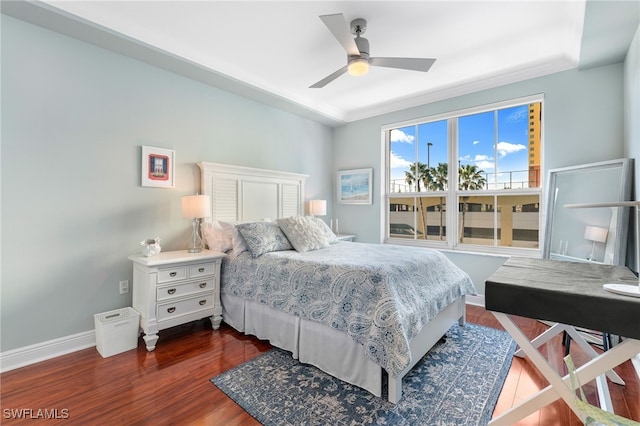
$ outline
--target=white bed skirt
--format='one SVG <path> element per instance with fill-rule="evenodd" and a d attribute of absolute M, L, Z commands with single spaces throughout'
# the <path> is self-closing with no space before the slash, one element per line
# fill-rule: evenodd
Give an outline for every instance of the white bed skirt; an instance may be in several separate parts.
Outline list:
<path fill-rule="evenodd" d="M 273 345 L 291 352 L 294 358 L 317 367 L 335 377 L 364 389 L 378 397 L 382 397 L 382 381 L 383 369 L 365 356 L 361 345 L 355 342 L 345 333 L 317 323 L 278 311 L 252 301 L 248 301 L 232 295 L 222 294 L 223 320 L 238 331 L 269 341 Z M 412 362 L 399 377 L 389 377 L 389 400 L 396 404 L 401 396 L 402 376 L 412 368 L 415 364 L 455 322 L 464 325 L 465 319 L 465 298 L 461 297 L 444 309 L 411 341 Z"/>
<path fill-rule="evenodd" d="M 273 345 L 291 352 L 293 357 L 305 363 L 310 364 L 342 380 L 365 389 L 380 398 L 382 383 L 382 368 L 364 356 L 361 345 L 357 344 L 345 333 L 311 321 L 275 310 L 260 304 L 231 295 L 222 294 L 223 320 L 238 331 L 269 341 Z"/>

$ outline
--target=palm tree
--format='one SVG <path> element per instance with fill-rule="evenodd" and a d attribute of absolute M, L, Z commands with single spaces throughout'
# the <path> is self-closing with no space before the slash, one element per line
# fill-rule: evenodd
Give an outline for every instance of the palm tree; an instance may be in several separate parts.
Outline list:
<path fill-rule="evenodd" d="M 484 171 L 480 169 L 475 165 L 470 165 L 468 164 L 459 166 L 459 176 L 458 178 L 460 190 L 478 190 L 483 188 L 486 184 L 486 180 L 483 176 Z M 467 209 L 467 202 L 469 198 L 468 196 L 463 196 L 462 223 L 458 241 L 463 242 L 464 235 L 465 213 Z"/>
<path fill-rule="evenodd" d="M 420 162 L 416 162 L 409 167 L 409 171 L 405 171 L 405 180 L 407 184 L 411 186 L 415 183 L 416 187 L 416 192 L 421 192 L 421 183 L 428 187 L 428 169 L 426 164 Z M 423 205 L 421 197 L 418 197 L 419 205 L 420 217 L 422 222 L 422 226 L 424 230 L 423 237 L 427 240 L 427 229 L 426 220 L 424 216 L 424 212 Z"/>
<path fill-rule="evenodd" d="M 461 165 L 459 168 L 459 189 L 464 190 L 478 190 L 483 188 L 486 184 L 486 179 L 483 177 L 484 171 L 480 169 L 475 165 Z"/>
<path fill-rule="evenodd" d="M 409 171 L 405 171 L 405 180 L 409 186 L 410 185 L 416 184 L 416 192 L 421 192 L 421 182 L 423 182 L 426 174 L 427 174 L 427 166 L 423 163 L 418 162 L 413 164 L 409 167 Z"/>
<path fill-rule="evenodd" d="M 429 168 L 429 176 L 430 180 L 428 189 L 436 191 L 447 191 L 448 173 L 448 163 L 439 163 L 435 168 Z M 440 196 L 439 201 L 440 222 L 439 235 L 441 241 L 443 238 L 443 213 L 444 197 Z"/>

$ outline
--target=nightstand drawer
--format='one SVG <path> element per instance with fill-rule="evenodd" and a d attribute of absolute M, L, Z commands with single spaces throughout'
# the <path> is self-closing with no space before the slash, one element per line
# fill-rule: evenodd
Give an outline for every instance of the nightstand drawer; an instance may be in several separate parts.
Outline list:
<path fill-rule="evenodd" d="M 168 282 L 181 280 L 187 278 L 187 267 L 180 267 L 164 268 L 158 269 L 158 277 L 157 279 L 158 283 Z"/>
<path fill-rule="evenodd" d="M 157 301 L 159 302 L 193 294 L 213 291 L 214 287 L 214 279 L 212 276 L 211 278 L 179 284 L 171 286 L 163 286 L 157 288 Z"/>
<path fill-rule="evenodd" d="M 157 310 L 157 319 L 159 322 L 184 315 L 213 308 L 213 291 L 211 293 L 188 299 L 170 303 L 159 304 Z"/>
<path fill-rule="evenodd" d="M 190 265 L 190 272 L 189 276 L 192 278 L 209 275 L 214 275 L 215 271 L 213 263 L 204 263 L 200 264 Z"/>

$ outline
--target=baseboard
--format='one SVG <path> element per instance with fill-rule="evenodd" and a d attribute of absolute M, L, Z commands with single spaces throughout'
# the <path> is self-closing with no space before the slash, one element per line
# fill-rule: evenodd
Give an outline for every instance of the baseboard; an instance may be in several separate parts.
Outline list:
<path fill-rule="evenodd" d="M 84 332 L 16 349 L 0 353 L 0 372 L 4 372 L 26 366 L 91 347 L 96 345 L 95 330 Z"/>
<path fill-rule="evenodd" d="M 0 372 L 4 372 L 40 362 L 87 348 L 96 346 L 95 330 L 89 331 L 28 346 L 0 353 Z M 478 295 L 474 296 L 466 295 L 466 304 L 477 306 L 484 307 L 484 295 Z"/>

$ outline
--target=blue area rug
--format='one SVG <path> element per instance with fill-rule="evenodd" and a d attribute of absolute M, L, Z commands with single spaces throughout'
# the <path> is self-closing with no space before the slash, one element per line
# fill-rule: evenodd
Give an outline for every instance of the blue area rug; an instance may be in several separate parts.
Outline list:
<path fill-rule="evenodd" d="M 267 425 L 359 425 L 363 424 L 414 425 L 485 425 L 489 422 L 511 364 L 516 344 L 506 332 L 468 323 L 464 328 L 454 325 L 447 333 L 446 340 L 435 345 L 403 379 L 403 398 L 396 406 L 363 390 L 341 381 L 307 364 L 303 364 L 292 358 L 290 352 L 274 349 L 210 380 L 261 423 Z"/>

